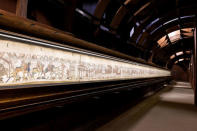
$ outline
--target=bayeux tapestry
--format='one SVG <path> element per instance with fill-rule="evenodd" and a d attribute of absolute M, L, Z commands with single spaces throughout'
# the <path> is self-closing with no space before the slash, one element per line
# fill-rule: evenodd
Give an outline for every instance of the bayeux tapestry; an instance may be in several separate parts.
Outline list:
<path fill-rule="evenodd" d="M 166 70 L 161 69 L 150 66 L 140 65 L 118 61 L 100 57 L 83 54 L 68 51 L 54 48 L 41 46 L 33 44 L 29 44 L 28 42 L 15 41 L 11 39 L 4 39 L 0 38 L 0 86 L 14 85 L 27 84 L 35 84 L 56 83 L 75 82 L 88 81 L 109 80 L 126 79 L 147 78 L 165 76 L 169 76 L 170 72 Z"/>

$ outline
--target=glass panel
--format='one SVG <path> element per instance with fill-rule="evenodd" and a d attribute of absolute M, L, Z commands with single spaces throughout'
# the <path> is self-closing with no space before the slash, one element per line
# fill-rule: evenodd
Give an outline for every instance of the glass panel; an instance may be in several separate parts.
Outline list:
<path fill-rule="evenodd" d="M 134 27 L 133 27 L 130 32 L 130 37 L 132 37 L 134 33 Z"/>
<path fill-rule="evenodd" d="M 106 27 L 102 25 L 100 25 L 100 29 L 102 29 L 104 31 L 108 31 L 110 30 Z"/>
<path fill-rule="evenodd" d="M 176 18 L 171 20 L 170 20 L 164 23 L 164 25 L 165 25 L 178 20 L 178 18 Z"/>
<path fill-rule="evenodd" d="M 179 62 L 185 60 L 183 59 L 179 59 Z"/>
<path fill-rule="evenodd" d="M 189 32 L 193 32 L 193 28 L 185 28 L 181 29 L 182 31 Z"/>
<path fill-rule="evenodd" d="M 163 37 L 159 40 L 157 41 L 159 45 L 161 48 L 166 46 L 167 44 L 168 46 L 168 42 L 165 35 L 164 37 Z"/>
<path fill-rule="evenodd" d="M 151 26 L 160 20 L 160 18 L 158 18 L 153 21 L 147 26 L 146 25 L 146 29 L 150 28 Z"/>
<path fill-rule="evenodd" d="M 176 55 L 178 56 L 183 54 L 183 51 L 179 51 L 181 52 L 177 52 Z"/>
<path fill-rule="evenodd" d="M 168 34 L 169 37 L 171 42 L 173 43 L 174 42 L 180 39 L 180 30 L 176 30 L 178 31 L 174 31 Z"/>
<path fill-rule="evenodd" d="M 178 61 L 179 60 L 175 61 L 175 64 L 179 63 L 178 62 Z"/>
<path fill-rule="evenodd" d="M 193 37 L 193 28 L 183 28 L 185 29 L 181 29 L 181 30 L 183 33 L 184 37 Z"/>
<path fill-rule="evenodd" d="M 194 18 L 196 16 L 194 15 L 190 15 L 188 16 L 184 16 L 180 17 L 181 19 L 190 18 Z"/>
<path fill-rule="evenodd" d="M 190 51 L 186 51 L 187 54 L 190 54 L 192 52 Z"/>
<path fill-rule="evenodd" d="M 175 58 L 175 55 L 171 55 L 173 56 L 170 56 L 170 60 L 171 59 Z"/>
<path fill-rule="evenodd" d="M 96 7 L 98 0 L 91 0 L 93 1 L 88 1 L 83 3 L 82 8 L 84 10 L 89 13 L 93 15 L 96 8 Z"/>
<path fill-rule="evenodd" d="M 191 60 L 189 58 L 185 58 L 185 60 Z"/>

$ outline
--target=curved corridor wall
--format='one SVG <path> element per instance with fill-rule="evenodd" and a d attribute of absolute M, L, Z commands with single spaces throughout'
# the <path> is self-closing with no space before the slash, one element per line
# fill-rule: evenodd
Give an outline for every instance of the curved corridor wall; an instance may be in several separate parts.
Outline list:
<path fill-rule="evenodd" d="M 117 80 L 131 79 L 148 78 L 170 76 L 170 71 L 151 66 L 125 60 L 105 55 L 87 51 L 81 51 L 74 48 L 73 49 L 58 45 L 54 45 L 38 41 L 30 40 L 22 38 L 1 34 L 0 41 L 0 86 L 26 85 L 38 84 L 61 83 L 65 83 L 74 82 L 78 83 L 82 81 L 92 82 L 94 81 Z"/>

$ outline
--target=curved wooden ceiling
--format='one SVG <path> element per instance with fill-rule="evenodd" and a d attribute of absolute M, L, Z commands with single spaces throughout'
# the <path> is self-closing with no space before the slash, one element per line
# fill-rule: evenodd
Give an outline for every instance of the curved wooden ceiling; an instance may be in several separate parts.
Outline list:
<path fill-rule="evenodd" d="M 162 54 L 162 52 L 168 52 L 168 49 L 173 48 L 177 48 L 178 51 L 180 46 L 169 46 L 168 48 L 158 49 L 158 40 L 164 36 L 169 34 L 174 31 L 187 28 L 195 28 L 195 22 L 197 10 L 197 1 L 195 0 L 151 0 L 146 1 L 138 0 L 122 0 L 119 8 L 116 12 L 111 21 L 110 26 L 109 24 L 111 30 L 114 34 L 118 34 L 129 42 L 138 47 L 142 48 L 147 51 L 148 49 L 152 53 L 157 52 L 157 58 L 159 57 L 166 62 L 170 57 L 165 57 L 165 53 Z M 106 9 L 103 8 L 108 8 L 109 1 L 99 0 L 95 13 L 99 11 L 99 7 L 102 2 L 105 6 L 100 7 L 101 12 L 103 15 Z M 134 30 L 131 38 L 129 34 L 132 29 Z M 180 43 L 175 40 L 174 43 Z M 182 37 L 182 39 L 188 39 L 183 37 Z M 182 48 L 187 48 L 183 46 Z M 159 50 L 159 55 L 157 50 Z M 101 18 L 101 14 L 99 17 Z M 179 41 L 179 39 L 176 40 Z M 171 52 L 174 53 L 176 52 Z"/>

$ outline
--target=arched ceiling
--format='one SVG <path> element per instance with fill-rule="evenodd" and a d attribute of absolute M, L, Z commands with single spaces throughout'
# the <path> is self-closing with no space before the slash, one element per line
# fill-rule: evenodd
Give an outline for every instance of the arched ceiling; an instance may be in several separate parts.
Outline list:
<path fill-rule="evenodd" d="M 191 59 L 191 54 L 185 53 L 179 55 L 175 55 L 178 53 L 182 53 L 180 52 L 178 52 L 174 55 L 174 58 L 170 59 L 167 64 L 166 66 L 170 69 L 171 69 L 173 65 L 178 63 L 184 60 L 186 60 L 190 61 Z"/>
<path fill-rule="evenodd" d="M 97 26 L 92 30 L 94 35 L 95 39 L 99 38 L 103 39 L 109 38 L 113 38 L 103 43 L 109 44 L 111 48 L 117 49 L 121 49 L 128 53 L 135 51 L 128 48 L 129 46 L 134 47 L 138 49 L 143 52 L 141 57 L 147 60 L 157 64 L 161 66 L 165 66 L 170 61 L 169 57 L 179 51 L 188 50 L 192 50 L 193 46 L 193 31 L 195 27 L 196 16 L 197 10 L 197 0 L 133 0 L 93 0 L 97 3 L 94 8 L 94 13 L 92 13 L 93 24 Z M 87 0 L 82 0 L 81 3 L 89 1 Z"/>
<path fill-rule="evenodd" d="M 169 57 L 170 56 L 166 54 L 173 54 L 174 52 L 183 48 L 192 50 L 193 29 L 195 26 L 195 21 L 196 17 L 195 15 L 197 11 L 197 2 L 194 0 L 187 0 L 189 1 L 181 0 L 151 0 L 144 2 L 141 0 L 127 0 L 123 2 L 123 3 L 117 11 L 112 20 L 110 24 L 111 31 L 121 35 L 126 35 L 128 43 L 144 48 L 144 50 L 148 50 L 152 53 L 156 54 L 156 58 L 164 61 L 168 61 Z M 162 36 L 166 41 L 166 43 L 162 45 L 163 44 L 158 43 Z M 184 46 L 184 44 L 191 45 L 188 47 Z M 175 38 L 177 33 L 180 37 Z M 189 40 L 183 40 L 185 39 L 191 39 Z M 132 30 L 132 35 L 130 34 Z"/>
<path fill-rule="evenodd" d="M 153 59 L 159 60 L 167 62 L 169 59 L 169 57 L 177 52 L 181 51 L 192 50 L 193 46 L 193 43 L 194 41 L 192 37 L 190 38 L 189 38 L 178 40 L 172 44 L 168 44 L 168 45 L 162 48 L 158 48 L 155 52 L 154 56 L 153 54 Z"/>

